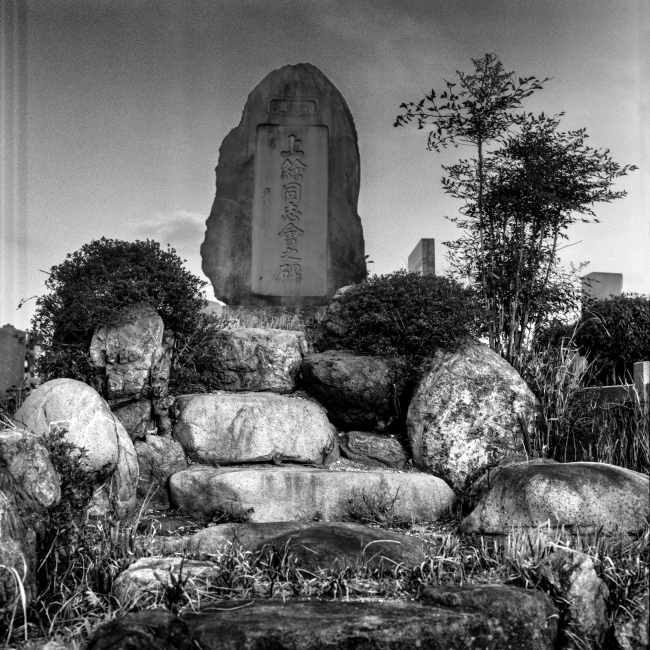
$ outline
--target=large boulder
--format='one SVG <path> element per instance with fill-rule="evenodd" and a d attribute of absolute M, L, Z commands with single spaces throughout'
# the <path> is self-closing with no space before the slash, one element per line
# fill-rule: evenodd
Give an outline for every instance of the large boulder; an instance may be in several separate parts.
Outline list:
<path fill-rule="evenodd" d="M 371 467 L 389 467 L 402 470 L 407 460 L 406 452 L 398 440 L 391 436 L 358 431 L 352 431 L 339 435 L 339 448 L 343 457 Z"/>
<path fill-rule="evenodd" d="M 229 391 L 270 391 L 278 393 L 291 393 L 296 389 L 299 372 L 303 357 L 309 353 L 309 344 L 303 332 L 276 329 L 242 328 L 231 330 L 224 330 L 216 333 L 214 337 L 219 354 L 214 360 L 215 380 L 215 387 Z"/>
<path fill-rule="evenodd" d="M 55 379 L 45 383 L 31 393 L 14 416 L 14 420 L 22 426 L 40 435 L 48 435 L 52 426 L 62 427 L 66 431 L 65 440 L 86 451 L 83 460 L 86 470 L 102 477 L 102 482 L 98 484 L 91 512 L 101 514 L 107 512 L 111 498 L 115 501 L 118 516 L 123 516 L 135 508 L 138 468 L 134 446 L 125 429 L 112 413 L 106 401 L 90 386 L 72 379 Z M 110 475 L 110 481 L 106 483 L 105 476 Z"/>
<path fill-rule="evenodd" d="M 22 429 L 2 429 L 0 433 L 0 608 L 18 593 L 17 575 L 25 588 L 27 597 L 31 600 L 35 594 L 35 575 L 37 563 L 37 537 L 44 532 L 49 519 L 48 510 L 59 502 L 61 497 L 59 477 L 51 463 L 48 451 L 33 433 Z"/>
<path fill-rule="evenodd" d="M 139 440 L 134 443 L 139 469 L 139 481 L 137 491 L 138 498 L 143 499 L 149 495 L 151 499 L 150 504 L 159 508 L 166 509 L 170 507 L 168 491 L 169 478 L 175 473 L 188 468 L 188 462 L 184 451 L 180 443 L 170 436 L 147 435 L 144 440 Z"/>
<path fill-rule="evenodd" d="M 359 156 L 356 131 L 350 111 L 342 95 L 322 72 L 310 63 L 285 66 L 270 73 L 253 90 L 247 100 L 239 126 L 227 135 L 220 148 L 217 170 L 217 190 L 201 251 L 203 271 L 211 280 L 216 298 L 230 305 L 325 305 L 339 287 L 363 280 L 366 276 L 363 235 L 357 208 L 359 185 Z"/>
<path fill-rule="evenodd" d="M 300 568 L 312 571 L 355 565 L 365 562 L 374 567 L 387 560 L 394 564 L 418 565 L 423 561 L 429 548 L 427 543 L 415 537 L 368 526 L 354 522 L 268 522 L 264 523 L 228 523 L 207 527 L 188 537 L 178 538 L 172 537 L 160 538 L 150 550 L 155 554 L 181 554 L 197 559 L 209 559 L 228 551 L 232 546 L 245 552 L 258 552 L 266 548 L 273 548 L 282 553 L 288 548 L 297 558 Z"/>
<path fill-rule="evenodd" d="M 523 379 L 506 361 L 484 344 L 467 339 L 456 352 L 438 350 L 415 390 L 408 410 L 407 429 L 415 464 L 444 478 L 454 487 L 463 488 L 468 478 L 474 477 L 507 455 L 524 450 L 523 430 L 534 418 L 535 398 Z"/>
<path fill-rule="evenodd" d="M 312 521 L 317 518 L 326 521 L 343 521 L 354 518 L 355 513 L 374 511 L 378 517 L 393 517 L 402 521 L 434 521 L 450 509 L 454 501 L 454 492 L 442 479 L 426 474 L 383 471 L 332 471 L 324 469 L 292 467 L 282 468 L 200 468 L 196 467 L 174 474 L 170 479 L 170 488 L 173 505 L 206 515 L 227 512 L 247 514 L 249 522 L 294 521 Z"/>
<path fill-rule="evenodd" d="M 579 529 L 581 533 L 597 530 L 601 525 L 605 532 L 616 530 L 635 533 L 643 527 L 645 519 L 650 518 L 650 504 L 648 500 L 650 481 L 648 477 L 628 469 L 601 463 L 579 462 L 575 463 L 533 464 L 517 464 L 503 467 L 491 483 L 491 487 L 482 497 L 473 511 L 461 523 L 462 531 L 471 534 L 506 534 L 514 527 L 536 527 L 544 525 L 563 526 L 569 531 Z"/>
<path fill-rule="evenodd" d="M 118 313 L 119 322 L 115 325 L 98 327 L 94 332 L 90 348 L 91 359 L 98 372 L 98 382 L 96 387 L 109 401 L 127 398 L 136 399 L 153 395 L 157 397 L 166 394 L 171 364 L 173 336 L 170 332 L 165 332 L 163 321 L 155 309 L 148 303 L 137 303 L 124 308 Z"/>
<path fill-rule="evenodd" d="M 174 425 L 174 435 L 181 444 L 191 460 L 201 463 L 216 465 L 267 461 L 324 464 L 336 447 L 336 434 L 322 407 L 308 400 L 269 393 L 219 393 L 178 396 L 175 403 L 176 417 Z"/>
<path fill-rule="evenodd" d="M 307 391 L 318 399 L 327 409 L 329 418 L 338 428 L 346 431 L 357 429 L 370 431 L 377 430 L 383 431 L 398 419 L 403 406 L 402 397 L 407 385 L 405 373 L 406 365 L 402 359 L 365 356 L 342 350 L 314 354 L 306 356 L 302 364 L 302 376 Z"/>

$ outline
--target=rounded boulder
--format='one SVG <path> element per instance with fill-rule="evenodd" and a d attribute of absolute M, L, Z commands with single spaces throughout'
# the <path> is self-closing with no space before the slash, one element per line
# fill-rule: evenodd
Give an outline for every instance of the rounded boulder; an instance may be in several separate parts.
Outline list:
<path fill-rule="evenodd" d="M 464 487 L 467 479 L 475 476 L 504 457 L 524 450 L 523 430 L 534 418 L 535 398 L 525 382 L 513 367 L 487 346 L 476 341 L 466 340 L 460 348 L 453 352 L 440 350 L 436 352 L 427 371 L 423 374 L 416 388 L 408 410 L 407 429 L 415 465 L 441 476 L 456 488 Z"/>
<path fill-rule="evenodd" d="M 506 534 L 514 527 L 537 527 L 549 524 L 554 527 L 564 526 L 569 531 L 579 529 L 583 533 L 603 527 L 604 532 L 617 530 L 634 533 L 641 529 L 650 514 L 649 492 L 650 479 L 646 476 L 628 469 L 602 463 L 578 462 L 545 464 L 516 464 L 501 468 L 494 480 L 473 511 L 460 524 L 466 534 Z"/>
<path fill-rule="evenodd" d="M 111 491 L 116 500 L 118 516 L 122 516 L 135 509 L 136 493 L 138 478 L 138 466 L 134 446 L 124 427 L 112 413 L 106 401 L 91 386 L 72 379 L 56 379 L 44 383 L 29 396 L 14 416 L 14 420 L 38 435 L 49 435 L 52 426 L 60 426 L 66 431 L 65 440 L 86 451 L 83 461 L 87 471 L 111 475 L 111 481 L 96 492 L 91 511 L 98 514 L 107 512 Z"/>

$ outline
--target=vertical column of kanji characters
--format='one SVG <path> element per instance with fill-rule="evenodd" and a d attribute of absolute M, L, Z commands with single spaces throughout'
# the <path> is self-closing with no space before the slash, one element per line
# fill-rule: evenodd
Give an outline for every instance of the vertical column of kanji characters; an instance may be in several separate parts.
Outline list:
<path fill-rule="evenodd" d="M 284 239 L 284 250 L 281 254 L 280 267 L 276 280 L 297 280 L 301 278 L 301 258 L 298 248 L 298 237 L 305 233 L 299 226 L 302 214 L 299 209 L 302 196 L 302 186 L 306 165 L 300 160 L 299 156 L 304 156 L 304 152 L 300 148 L 302 142 L 293 135 L 289 135 L 289 146 L 287 151 L 281 151 L 281 155 L 284 159 L 281 166 L 281 179 L 283 183 L 281 195 L 284 203 L 282 217 L 282 228 L 278 234 Z"/>

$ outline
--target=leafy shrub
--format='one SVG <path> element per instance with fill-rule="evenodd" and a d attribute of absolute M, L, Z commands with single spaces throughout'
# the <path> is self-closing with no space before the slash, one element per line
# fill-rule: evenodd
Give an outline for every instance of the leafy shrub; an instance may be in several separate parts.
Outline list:
<path fill-rule="evenodd" d="M 425 358 L 432 355 L 437 348 L 454 349 L 466 335 L 477 335 L 484 320 L 484 312 L 474 291 L 449 278 L 399 270 L 387 275 L 373 276 L 363 283 L 354 286 L 342 296 L 342 305 L 350 324 L 340 343 L 341 347 L 363 354 L 382 356 L 400 356 L 407 359 L 413 369 L 418 369 Z"/>
<path fill-rule="evenodd" d="M 61 377 L 73 378 L 88 382 L 94 375 L 88 352 L 94 329 L 98 326 L 117 324 L 119 309 L 140 302 L 149 302 L 162 317 L 165 327 L 179 334 L 189 333 L 195 328 L 200 311 L 205 304 L 201 289 L 208 284 L 187 271 L 174 249 L 162 250 L 159 243 L 150 240 L 130 242 L 103 238 L 91 242 L 72 254 L 68 254 L 65 261 L 51 269 L 46 284 L 51 293 L 38 298 L 36 314 L 31 322 L 36 344 L 41 346 L 44 353 L 37 362 L 37 372 L 45 380 Z"/>
<path fill-rule="evenodd" d="M 87 508 L 93 496 L 94 484 L 97 479 L 94 473 L 88 472 L 83 465 L 86 451 L 65 440 L 66 427 L 55 425 L 50 428 L 49 434 L 43 437 L 43 443 L 48 450 L 51 462 L 60 479 L 61 495 L 60 502 L 49 510 L 49 524 L 45 533 L 39 541 L 38 555 L 40 559 L 37 576 L 40 600 L 45 604 L 58 591 L 60 576 L 66 574 L 73 550 L 79 545 L 83 535 Z"/>
<path fill-rule="evenodd" d="M 584 307 L 576 334 L 576 342 L 588 359 L 597 363 L 600 376 L 608 374 L 627 381 L 631 380 L 632 366 L 636 362 L 650 359 L 650 296 L 625 293 L 607 300 L 589 301 Z"/>

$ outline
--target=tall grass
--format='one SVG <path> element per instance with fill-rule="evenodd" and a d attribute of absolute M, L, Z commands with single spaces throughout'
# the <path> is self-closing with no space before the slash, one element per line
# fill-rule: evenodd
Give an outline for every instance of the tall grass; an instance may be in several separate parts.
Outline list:
<path fill-rule="evenodd" d="M 623 402 L 608 402 L 600 397 L 599 392 L 589 386 L 595 374 L 596 362 L 589 364 L 577 352 L 571 337 L 555 345 L 528 349 L 521 373 L 538 400 L 538 412 L 531 440 L 531 450 L 534 456 L 552 458 L 561 462 L 580 460 L 609 463 L 650 475 L 650 448 L 648 407 L 636 395 Z"/>

